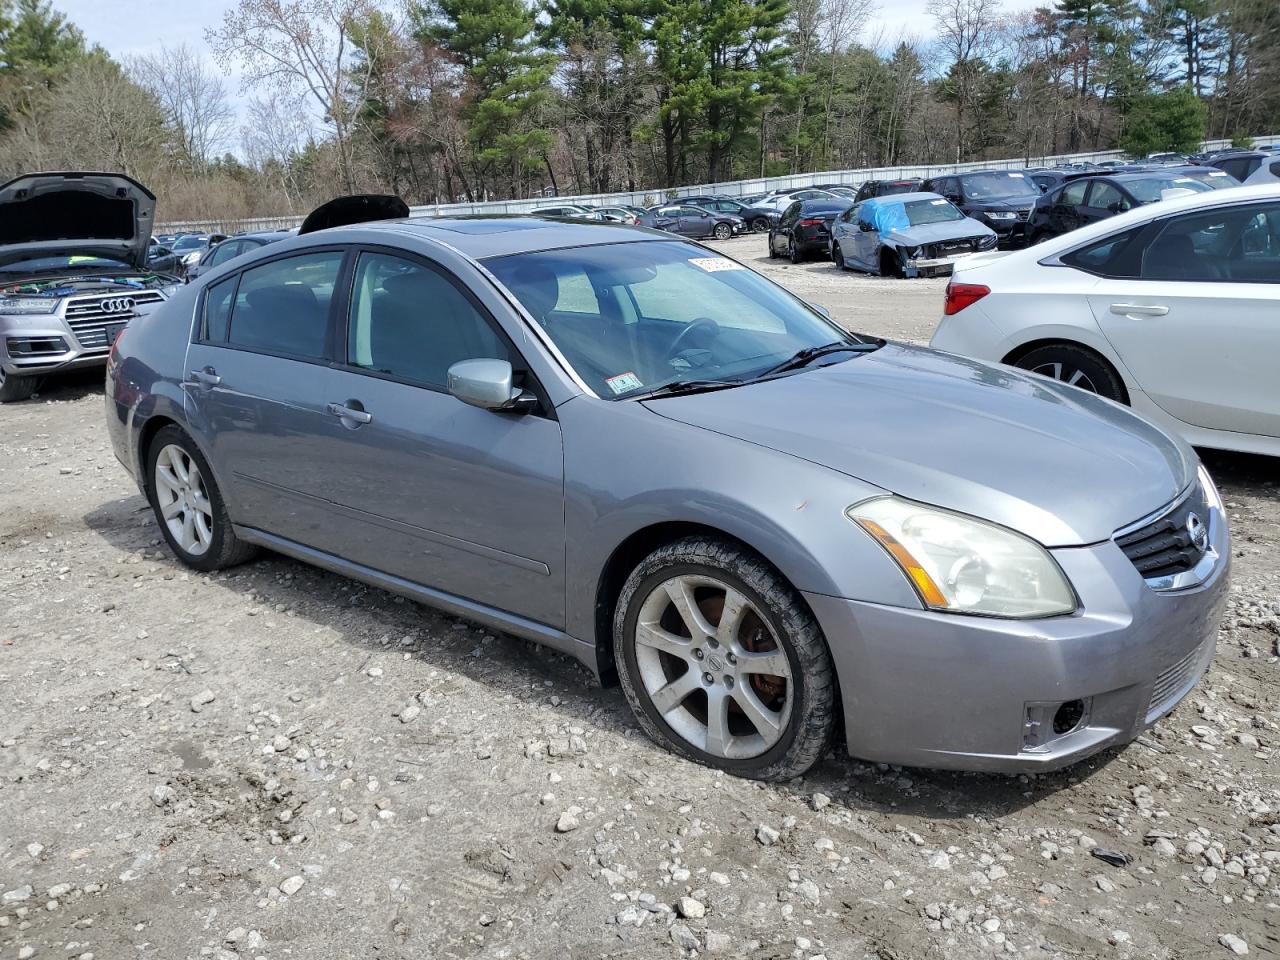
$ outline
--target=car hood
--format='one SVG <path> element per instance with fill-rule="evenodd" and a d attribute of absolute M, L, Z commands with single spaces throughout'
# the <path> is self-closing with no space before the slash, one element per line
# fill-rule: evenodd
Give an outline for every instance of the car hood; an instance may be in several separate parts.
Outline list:
<path fill-rule="evenodd" d="M 917 347 L 890 343 L 876 352 L 800 373 L 731 389 L 644 401 L 657 414 L 821 464 L 912 500 L 940 506 L 1009 526 L 1050 547 L 1096 543 L 1173 500 L 1194 478 L 1197 462 L 1191 449 L 1120 406 L 1032 374 Z"/>
<path fill-rule="evenodd" d="M 1018 211 L 1030 210 L 1035 204 L 1038 196 L 1027 196 L 1019 198 L 1004 200 L 994 200 L 970 201 L 965 204 L 965 209 L 979 212 Z"/>
<path fill-rule="evenodd" d="M 139 269 L 145 265 L 157 198 L 146 188 L 126 175 L 113 173 L 49 172 L 21 175 L 0 187 L 0 266 L 31 259 L 67 256 L 101 257 L 117 260 Z"/>
<path fill-rule="evenodd" d="M 970 217 L 966 217 L 960 220 L 926 224 L 891 230 L 882 236 L 882 240 L 891 240 L 904 245 L 913 246 L 942 241 L 994 235 L 994 231 L 986 225 Z"/>

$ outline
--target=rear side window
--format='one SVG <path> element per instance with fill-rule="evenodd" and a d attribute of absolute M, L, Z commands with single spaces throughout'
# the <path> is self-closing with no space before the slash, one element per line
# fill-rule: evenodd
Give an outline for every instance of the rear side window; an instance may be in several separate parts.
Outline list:
<path fill-rule="evenodd" d="M 204 339 L 211 342 L 221 343 L 226 341 L 238 277 L 233 276 L 207 288 L 205 296 L 204 327 Z"/>
<path fill-rule="evenodd" d="M 1142 238 L 1147 226 L 1143 225 L 1098 241 L 1061 256 L 1062 262 L 1095 275 L 1116 278 L 1138 277 L 1143 245 Z"/>
<path fill-rule="evenodd" d="M 1056 202 L 1072 205 L 1078 205 L 1083 203 L 1086 190 L 1089 184 L 1088 179 L 1080 179 L 1069 184 L 1060 191 Z"/>
<path fill-rule="evenodd" d="M 448 368 L 459 361 L 478 358 L 513 359 L 505 344 L 476 306 L 440 271 L 388 254 L 362 253 L 356 269 L 348 326 L 348 364 L 430 387 L 446 388 Z"/>
<path fill-rule="evenodd" d="M 326 251 L 280 259 L 245 271 L 241 274 L 231 319 L 228 343 L 239 347 L 303 359 L 321 360 L 325 358 L 329 312 L 343 258 L 341 251 Z"/>
<path fill-rule="evenodd" d="M 1089 197 L 1089 206 L 1093 208 L 1110 210 L 1114 207 L 1118 210 L 1127 210 L 1129 205 L 1121 191 L 1111 183 L 1103 181 L 1098 181 L 1093 184 L 1092 192 Z"/>

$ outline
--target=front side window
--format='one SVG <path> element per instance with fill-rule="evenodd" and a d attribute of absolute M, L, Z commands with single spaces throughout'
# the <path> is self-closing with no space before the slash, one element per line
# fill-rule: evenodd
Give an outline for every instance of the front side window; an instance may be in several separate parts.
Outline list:
<path fill-rule="evenodd" d="M 210 258 L 209 266 L 216 266 L 229 260 L 238 254 L 242 249 L 244 243 L 236 241 L 226 241 L 217 246 L 214 250 Z"/>
<path fill-rule="evenodd" d="M 511 359 L 508 348 L 479 310 L 444 274 L 435 269 L 389 254 L 361 253 L 356 267 L 348 323 L 347 364 L 429 387 L 446 389 L 448 368 L 461 360 L 482 358 Z"/>
<path fill-rule="evenodd" d="M 303 359 L 318 360 L 325 358 L 329 312 L 343 258 L 341 251 L 324 251 L 280 259 L 244 271 L 241 275 L 230 322 L 229 343 L 244 348 Z"/>
<path fill-rule="evenodd" d="M 1092 184 L 1092 190 L 1089 196 L 1089 206 L 1096 209 L 1109 210 L 1114 210 L 1118 211 L 1128 209 L 1128 204 L 1124 196 L 1118 188 L 1110 182 L 1099 181 Z"/>
<path fill-rule="evenodd" d="M 681 380 L 738 380 L 757 375 L 804 347 L 849 340 L 848 335 L 784 290 L 735 261 L 686 242 L 643 241 L 528 253 L 489 259 L 484 264 L 523 305 L 581 377 L 599 395 L 609 400 L 642 393 Z M 583 273 L 593 293 L 594 311 L 584 298 L 575 297 L 577 309 L 572 314 L 562 310 L 566 286 L 577 285 Z"/>
<path fill-rule="evenodd" d="M 1280 283 L 1280 201 L 1231 207 L 1170 218 L 1142 257 L 1141 275 L 1144 279 L 1270 283 Z"/>

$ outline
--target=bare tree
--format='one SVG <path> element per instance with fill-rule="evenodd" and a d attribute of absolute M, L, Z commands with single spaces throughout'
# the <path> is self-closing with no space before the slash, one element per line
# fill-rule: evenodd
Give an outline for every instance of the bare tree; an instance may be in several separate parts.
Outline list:
<path fill-rule="evenodd" d="M 303 190 L 296 171 L 295 156 L 313 134 L 313 125 L 299 96 L 273 91 L 263 96 L 251 99 L 247 106 L 246 123 L 242 129 L 242 145 L 247 163 L 276 181 L 291 214 L 297 209 Z"/>
<path fill-rule="evenodd" d="M 378 10 L 372 0 L 242 0 L 225 14 L 221 26 L 206 31 L 206 38 L 223 67 L 237 60 L 244 66 L 246 83 L 272 83 L 304 93 L 332 129 L 340 176 L 347 192 L 355 192 L 356 179 L 353 167 L 353 140 L 377 64 L 376 51 L 363 50 L 359 56 L 352 40 L 353 31 Z"/>
<path fill-rule="evenodd" d="M 984 60 L 991 55 L 998 39 L 1000 20 L 999 0 L 931 0 L 929 11 L 938 28 L 937 46 L 944 60 L 944 84 L 955 107 L 956 133 L 955 157 L 958 163 L 962 156 L 966 139 L 965 119 L 976 97 L 983 78 Z"/>
<path fill-rule="evenodd" d="M 196 173 L 208 166 L 225 148 L 233 127 L 233 114 L 222 79 L 216 72 L 207 68 L 200 55 L 185 45 L 163 47 L 156 53 L 136 57 L 126 61 L 126 68 L 135 81 L 148 90 L 163 108 L 180 141 L 188 168 Z"/>

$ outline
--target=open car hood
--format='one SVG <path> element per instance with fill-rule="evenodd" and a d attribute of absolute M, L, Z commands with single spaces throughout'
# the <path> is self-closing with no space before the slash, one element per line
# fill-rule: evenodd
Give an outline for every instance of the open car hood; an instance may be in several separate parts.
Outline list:
<path fill-rule="evenodd" d="M 146 187 L 122 173 L 50 172 L 21 175 L 0 187 L 0 266 L 46 257 L 80 256 L 113 259 L 140 269 L 144 268 L 157 199 Z"/>
<path fill-rule="evenodd" d="M 393 195 L 353 195 L 336 198 L 318 207 L 307 216 L 298 230 L 299 235 L 324 229 L 378 220 L 402 219 L 410 215 L 409 207 L 400 197 Z"/>

